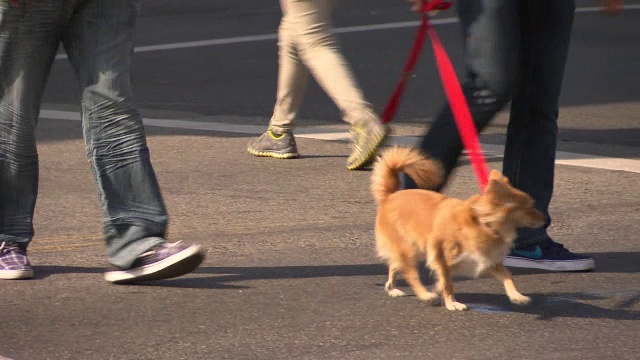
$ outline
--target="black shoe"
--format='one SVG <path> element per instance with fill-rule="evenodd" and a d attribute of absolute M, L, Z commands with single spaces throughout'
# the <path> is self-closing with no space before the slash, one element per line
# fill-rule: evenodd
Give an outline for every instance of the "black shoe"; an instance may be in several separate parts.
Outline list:
<path fill-rule="evenodd" d="M 272 130 L 269 129 L 259 137 L 251 139 L 247 149 L 250 154 L 262 157 L 271 157 L 283 159 L 295 158 L 299 156 L 295 139 L 291 131 L 286 131 L 280 134 L 274 134 Z"/>
<path fill-rule="evenodd" d="M 541 243 L 521 248 L 514 248 L 503 261 L 504 266 L 523 268 L 531 268 L 555 271 L 583 271 L 595 269 L 595 263 L 594 259 L 588 256 L 574 253 L 565 248 L 562 244 L 557 243 L 549 238 Z"/>

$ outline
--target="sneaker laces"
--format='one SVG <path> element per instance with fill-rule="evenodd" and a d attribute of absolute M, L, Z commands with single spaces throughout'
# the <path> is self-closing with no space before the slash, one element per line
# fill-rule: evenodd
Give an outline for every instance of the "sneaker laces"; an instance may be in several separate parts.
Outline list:
<path fill-rule="evenodd" d="M 182 246 L 183 245 L 183 241 L 176 241 L 178 242 L 170 243 L 166 242 L 153 247 L 147 251 L 139 255 L 138 258 L 142 258 L 153 255 L 157 252 L 157 247 L 159 247 L 163 246 L 169 248 Z"/>
<path fill-rule="evenodd" d="M 567 253 L 570 252 L 563 244 L 556 242 L 549 238 L 547 238 L 544 242 L 540 244 L 541 248 L 543 248 L 548 251 L 555 254 Z"/>
<path fill-rule="evenodd" d="M 183 242 L 181 241 L 177 241 L 173 243 L 171 243 L 165 242 L 165 243 L 161 245 L 163 245 L 167 247 L 178 247 L 183 245 Z"/>
<path fill-rule="evenodd" d="M 13 250 L 22 250 L 17 243 L 10 241 L 3 241 L 0 245 L 0 255 L 3 255 Z"/>

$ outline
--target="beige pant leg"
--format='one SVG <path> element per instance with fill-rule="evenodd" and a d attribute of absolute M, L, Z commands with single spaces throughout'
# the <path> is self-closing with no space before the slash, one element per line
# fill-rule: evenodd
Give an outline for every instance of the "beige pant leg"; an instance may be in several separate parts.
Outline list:
<path fill-rule="evenodd" d="M 287 12 L 287 3 L 292 0 L 280 0 L 283 14 L 280 22 L 278 34 L 278 49 L 279 63 L 276 102 L 270 123 L 270 127 L 277 132 L 287 131 L 292 129 L 306 91 L 309 75 L 307 69 L 298 55 L 296 40 L 296 35 L 291 26 Z"/>
<path fill-rule="evenodd" d="M 331 30 L 333 0 L 281 0 L 284 15 L 280 25 L 279 38 L 279 69 L 278 96 L 270 126 L 277 128 L 291 128 L 306 88 L 306 73 L 301 70 L 300 59 L 311 72 L 316 80 L 334 102 L 341 112 L 345 121 L 351 124 L 365 124 L 371 121 L 379 121 L 370 104 L 365 100 L 348 64 L 340 52 Z M 292 56 L 294 42 L 297 56 Z"/>

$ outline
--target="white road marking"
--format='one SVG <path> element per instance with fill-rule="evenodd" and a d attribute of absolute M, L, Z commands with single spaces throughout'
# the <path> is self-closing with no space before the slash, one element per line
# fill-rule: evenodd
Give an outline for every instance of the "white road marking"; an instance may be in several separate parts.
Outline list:
<path fill-rule="evenodd" d="M 145 118 L 144 125 L 169 128 L 249 134 L 261 134 L 264 130 L 264 126 L 252 125 L 242 125 L 211 122 L 164 119 L 155 119 Z M 557 152 L 557 163 L 567 165 L 626 171 L 640 173 L 640 160 L 613 158 L 582 154 L 563 152 Z M 263 35 L 246 36 L 176 43 L 142 46 L 134 48 L 135 52 L 144 52 L 170 50 L 232 44 L 253 42 L 277 39 L 277 34 L 267 34 Z M 418 25 L 419 21 L 408 21 L 336 28 L 333 31 L 337 33 L 348 33 L 414 27 Z M 319 129 L 308 129 L 300 128 L 297 133 L 297 137 L 334 141 L 346 141 L 350 138 L 348 132 L 317 132 Z M 50 110 L 42 110 L 41 117 L 45 118 L 69 120 L 80 120 L 80 115 L 74 112 Z M 394 136 L 390 139 L 390 144 L 403 145 L 413 145 L 418 141 L 418 137 Z M 495 155 L 502 154 L 503 147 L 484 143 L 483 148 L 490 154 Z M 459 18 L 443 18 L 430 21 L 434 25 L 452 24 L 458 22 Z M 597 12 L 602 11 L 602 7 L 583 7 L 575 9 L 577 13 Z M 640 10 L 640 5 L 624 5 L 625 10 Z M 55 59 L 66 59 L 66 54 L 58 54 Z"/>
<path fill-rule="evenodd" d="M 244 36 L 236 37 L 184 42 L 143 46 L 135 47 L 134 51 L 137 53 L 155 51 L 159 51 L 202 47 L 253 42 L 277 39 L 277 34 L 266 34 L 262 35 Z M 348 33 L 412 27 L 417 27 L 420 21 L 408 21 L 404 22 L 396 22 L 336 28 L 332 30 L 336 33 Z M 451 24 L 459 22 L 458 17 L 431 20 L 431 24 L 436 25 Z M 584 7 L 576 9 L 576 13 L 581 13 L 598 12 L 602 11 L 602 7 Z M 640 4 L 624 5 L 624 10 L 636 10 L 640 9 Z M 67 59 L 67 54 L 58 54 L 54 59 Z"/>
<path fill-rule="evenodd" d="M 556 164 L 591 168 L 640 173 L 640 160 L 608 157 L 568 152 L 556 152 Z M 265 126 L 259 125 L 244 125 L 213 122 L 166 119 L 143 118 L 144 125 L 157 127 L 217 132 L 222 132 L 255 135 L 261 134 L 265 130 Z M 314 128 L 299 128 L 296 132 L 296 137 L 333 141 L 348 141 L 350 137 L 348 132 Z M 78 112 L 54 110 L 41 110 L 40 118 L 78 121 L 82 119 Z M 391 136 L 387 144 L 395 145 L 413 146 L 419 141 L 419 137 L 411 136 Z M 504 146 L 489 144 L 482 144 L 483 149 L 488 156 L 502 156 Z"/>

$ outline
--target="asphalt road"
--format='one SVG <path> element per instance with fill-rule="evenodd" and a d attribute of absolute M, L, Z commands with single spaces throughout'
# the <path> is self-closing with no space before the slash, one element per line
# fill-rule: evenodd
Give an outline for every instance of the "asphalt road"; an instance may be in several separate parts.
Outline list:
<path fill-rule="evenodd" d="M 314 83 L 309 89 L 299 123 L 301 159 L 286 161 L 250 157 L 245 151 L 246 141 L 265 126 L 273 106 L 277 65 L 275 39 L 257 40 L 254 36 L 275 34 L 279 16 L 278 2 L 259 0 L 175 1 L 155 0 L 146 4 L 139 22 L 133 73 L 137 105 L 146 119 L 152 157 L 171 216 L 170 240 L 201 243 L 209 255 L 196 274 L 143 286 L 112 286 L 101 280 L 106 263 L 101 238 L 101 211 L 83 151 L 80 124 L 75 118 L 79 91 L 65 59 L 56 60 L 46 93 L 38 134 L 42 182 L 35 217 L 36 236 L 30 249 L 36 280 L 0 283 L 0 355 L 16 360 L 53 359 L 384 359 L 409 357 L 455 359 L 637 359 L 640 352 L 640 222 L 640 84 L 639 10 L 632 7 L 616 18 L 583 9 L 577 14 L 562 98 L 559 148 L 570 160 L 557 166 L 551 235 L 571 249 L 594 256 L 597 266 L 596 272 L 558 274 L 539 271 L 515 271 L 518 289 L 534 298 L 532 306 L 511 307 L 499 284 L 490 278 L 456 281 L 457 299 L 470 305 L 471 312 L 454 313 L 418 302 L 413 296 L 393 300 L 382 291 L 387 269 L 375 256 L 373 245 L 374 204 L 368 190 L 369 171 L 347 172 L 344 166 L 349 151 L 345 142 L 320 140 L 321 134 L 345 132 L 338 111 Z M 380 109 L 393 88 L 415 31 L 404 1 L 342 0 L 335 20 L 342 47 L 368 97 Z M 421 133 L 444 100 L 431 55 L 426 51 L 397 118 L 395 142 L 409 141 Z M 446 193 L 465 198 L 477 189 L 471 168 L 463 163 Z M 454 22 L 436 26 L 456 65 L 462 65 L 459 28 Z M 482 143 L 498 148 L 504 137 L 506 118 L 504 114 L 483 134 Z M 399 23 L 395 29 L 361 31 L 350 26 Z M 501 168 L 498 149 L 487 158 L 492 168 Z M 621 160 L 628 170 L 610 170 Z M 581 9 L 595 2 L 577 1 Z M 452 18 L 453 12 L 440 14 L 439 19 Z M 164 51 L 148 47 L 168 44 Z M 198 47 L 193 41 L 209 42 Z"/>

